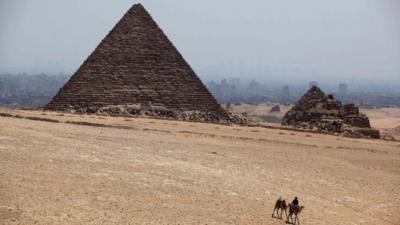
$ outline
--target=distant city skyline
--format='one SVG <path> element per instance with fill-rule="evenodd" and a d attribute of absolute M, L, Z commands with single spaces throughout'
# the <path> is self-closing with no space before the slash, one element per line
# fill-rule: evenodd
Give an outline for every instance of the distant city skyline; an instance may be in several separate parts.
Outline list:
<path fill-rule="evenodd" d="M 288 1 L 256 0 L 246 3 L 226 0 L 216 1 L 183 1 L 173 0 L 159 1 L 149 0 L 142 3 L 189 63 L 203 80 L 238 77 L 244 80 L 252 79 L 285 82 L 300 82 L 307 83 L 312 80 L 323 82 L 363 82 L 400 83 L 400 0 L 359 0 L 349 1 L 341 0 L 329 2 L 314 0 L 307 0 L 299 2 Z M 41 73 L 39 72 L 73 74 L 81 64 L 130 7 L 139 1 L 125 0 L 118 1 L 94 0 L 81 1 L 43 0 L 34 1 L 24 0 L 2 0 L 0 4 L 0 73 Z"/>

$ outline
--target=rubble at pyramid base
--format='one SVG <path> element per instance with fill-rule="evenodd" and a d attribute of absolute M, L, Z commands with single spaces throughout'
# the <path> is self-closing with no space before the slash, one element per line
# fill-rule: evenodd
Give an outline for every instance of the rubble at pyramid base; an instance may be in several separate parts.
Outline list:
<path fill-rule="evenodd" d="M 238 115 L 227 114 L 229 116 L 222 115 L 218 112 L 206 111 L 195 111 L 197 110 L 189 111 L 185 111 L 174 109 L 169 109 L 165 107 L 161 106 L 154 106 L 150 104 L 131 104 L 129 105 L 112 105 L 100 107 L 96 107 L 92 106 L 88 107 L 76 107 L 70 106 L 63 109 L 60 111 L 69 113 L 92 114 L 106 116 L 136 117 L 146 117 L 164 119 L 184 121 L 203 122 L 211 123 L 228 124 L 233 124 L 248 125 L 248 120 Z"/>
<path fill-rule="evenodd" d="M 283 125 L 295 126 L 293 127 L 309 130 L 318 131 L 322 133 L 329 133 L 337 135 L 342 135 L 347 137 L 362 138 L 380 138 L 380 134 L 379 130 L 373 128 L 359 127 L 352 126 L 348 124 L 345 120 L 338 118 L 321 118 L 315 121 L 305 122 L 290 122 Z"/>

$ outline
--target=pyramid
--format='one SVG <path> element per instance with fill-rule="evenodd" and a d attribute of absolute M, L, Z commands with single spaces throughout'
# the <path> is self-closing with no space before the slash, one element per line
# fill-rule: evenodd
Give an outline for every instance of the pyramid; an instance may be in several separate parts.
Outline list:
<path fill-rule="evenodd" d="M 312 86 L 302 97 L 295 106 L 295 109 L 307 110 L 314 107 L 319 102 L 324 101 L 324 100 L 326 97 L 325 93 L 317 86 Z"/>
<path fill-rule="evenodd" d="M 358 137 L 379 138 L 380 134 L 378 130 L 371 128 L 369 120 L 367 116 L 359 112 L 359 108 L 353 104 L 347 104 L 343 105 L 340 101 L 336 100 L 333 95 L 326 95 L 318 86 L 313 86 L 310 90 L 305 93 L 301 99 L 297 102 L 295 106 L 286 113 L 281 122 L 283 125 L 316 130 L 324 132 L 342 134 L 353 137 Z"/>
<path fill-rule="evenodd" d="M 228 115 L 220 106 L 178 51 L 141 4 L 135 4 L 122 18 L 102 41 L 70 79 L 60 90 L 54 98 L 44 108 L 48 110 L 61 111 L 69 111 L 85 113 L 134 114 L 143 113 L 150 115 L 173 117 L 180 117 L 186 119 L 213 121 L 224 120 L 228 119 Z"/>

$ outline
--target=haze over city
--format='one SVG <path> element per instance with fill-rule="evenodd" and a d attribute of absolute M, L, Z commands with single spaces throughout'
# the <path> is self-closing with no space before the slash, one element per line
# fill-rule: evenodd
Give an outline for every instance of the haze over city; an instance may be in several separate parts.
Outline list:
<path fill-rule="evenodd" d="M 400 2 L 396 0 L 388 0 L 320 1 L 316 0 L 298 1 L 266 1 L 256 0 L 247 2 L 237 1 L 179 1 L 175 0 L 161 1 L 149 1 L 142 2 L 188 62 L 203 80 L 239 77 L 243 79 L 252 79 L 283 82 L 294 82 L 314 80 L 322 82 L 375 82 L 392 84 L 400 82 Z M 109 32 L 130 6 L 138 1 L 75 0 L 67 1 L 42 0 L 38 1 L 22 0 L 16 1 L 6 0 L 0 2 L 0 73 L 46 73 L 53 74 L 62 73 L 71 75 Z"/>

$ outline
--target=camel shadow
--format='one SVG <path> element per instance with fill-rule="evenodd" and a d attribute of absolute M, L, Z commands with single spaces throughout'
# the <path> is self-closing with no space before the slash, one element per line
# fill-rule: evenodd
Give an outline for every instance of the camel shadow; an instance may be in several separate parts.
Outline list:
<path fill-rule="evenodd" d="M 284 220 L 284 218 L 282 217 L 276 216 L 272 216 L 272 218 L 279 220 Z"/>

